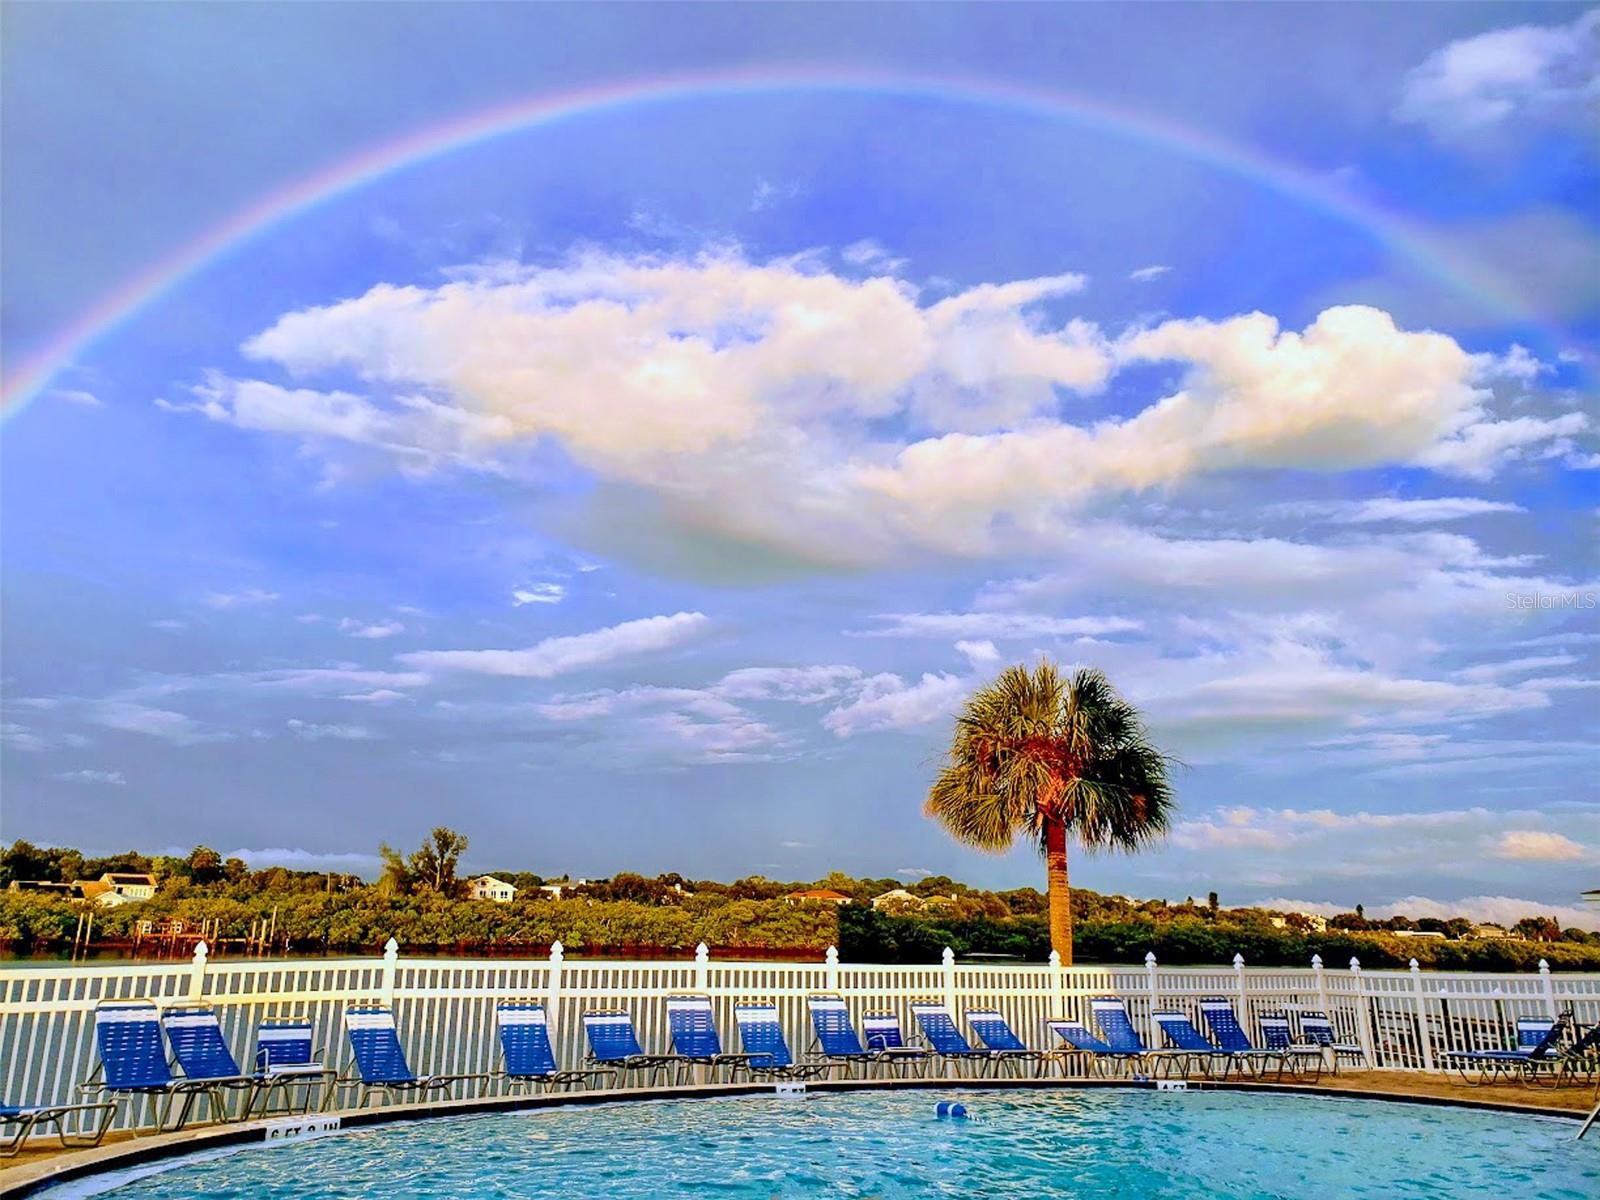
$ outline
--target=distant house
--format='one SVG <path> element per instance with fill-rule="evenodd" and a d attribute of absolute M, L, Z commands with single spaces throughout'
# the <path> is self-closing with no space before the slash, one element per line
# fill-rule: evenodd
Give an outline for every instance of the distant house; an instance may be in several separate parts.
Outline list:
<path fill-rule="evenodd" d="M 885 907 L 923 908 L 924 902 L 922 898 L 902 888 L 897 888 L 874 897 L 871 901 L 871 907 L 876 910 Z"/>
<path fill-rule="evenodd" d="M 76 886 L 83 897 L 102 907 L 114 907 L 137 902 L 136 898 L 116 890 L 103 880 L 93 880 L 77 881 Z"/>
<path fill-rule="evenodd" d="M 101 876 L 99 882 L 107 886 L 112 892 L 129 900 L 143 900 L 153 898 L 157 889 L 157 883 L 153 876 L 145 873 L 106 873 Z"/>
<path fill-rule="evenodd" d="M 825 889 L 808 889 L 791 893 L 784 897 L 786 903 L 791 905 L 820 904 L 832 904 L 836 906 L 843 906 L 852 903 L 852 898 L 836 891 Z"/>
<path fill-rule="evenodd" d="M 8 890 L 12 892 L 33 892 L 54 895 L 64 898 L 79 898 L 83 894 L 77 883 L 66 883 L 51 881 L 36 881 L 14 880 L 9 885 Z"/>
<path fill-rule="evenodd" d="M 589 880 L 581 878 L 575 881 L 567 880 L 541 885 L 538 890 L 549 895 L 558 900 L 562 898 L 564 892 L 588 885 Z"/>
<path fill-rule="evenodd" d="M 1393 930 L 1392 935 L 1397 938 L 1408 939 L 1446 939 L 1446 934 L 1440 931 L 1406 930 Z"/>
<path fill-rule="evenodd" d="M 1295 912 L 1272 916 L 1268 919 L 1272 927 L 1278 929 L 1287 929 L 1289 925 L 1289 917 L 1298 917 L 1297 927 L 1314 932 L 1323 933 L 1327 931 L 1327 918 L 1320 915 Z"/>
<path fill-rule="evenodd" d="M 1470 936 L 1475 939 L 1482 940 L 1491 940 L 1514 939 L 1514 935 L 1509 932 L 1505 927 L 1495 923 L 1484 923 L 1474 925 Z"/>
<path fill-rule="evenodd" d="M 1581 893 L 1581 897 L 1585 902 L 1592 903 L 1600 903 L 1600 888 L 1591 889 Z"/>
<path fill-rule="evenodd" d="M 515 899 L 518 889 L 513 885 L 490 875 L 486 875 L 469 879 L 468 884 L 470 899 L 492 901 L 498 903 L 509 903 Z"/>

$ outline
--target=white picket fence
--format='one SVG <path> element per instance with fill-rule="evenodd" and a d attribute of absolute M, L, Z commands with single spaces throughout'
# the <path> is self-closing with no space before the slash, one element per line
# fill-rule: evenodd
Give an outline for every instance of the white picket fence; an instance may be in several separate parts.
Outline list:
<path fill-rule="evenodd" d="M 646 1050 L 668 1047 L 664 997 L 684 991 L 711 995 L 726 1048 L 738 1050 L 732 1005 L 742 999 L 776 1002 L 791 1046 L 798 1054 L 813 1044 L 804 997 L 817 991 L 842 993 L 856 1020 L 868 1009 L 896 1009 L 908 1031 L 914 1031 L 908 1004 L 918 999 L 940 999 L 956 1014 L 977 1006 L 998 1006 L 1025 1042 L 1046 1046 L 1045 1020 L 1061 1016 L 1089 1021 L 1089 997 L 1120 996 L 1149 1046 L 1163 1043 L 1149 1016 L 1167 1008 L 1188 1011 L 1197 1024 L 1199 999 L 1218 995 L 1233 1000 L 1253 1038 L 1262 1014 L 1319 1010 L 1330 1015 L 1341 1040 L 1359 1044 L 1374 1069 L 1438 1070 L 1444 1049 L 1506 1046 L 1519 1016 L 1555 1015 L 1570 1005 L 1580 1023 L 1600 1022 L 1600 974 L 1552 974 L 1543 961 L 1537 974 L 1505 975 L 1365 970 L 1353 958 L 1347 969 L 1327 969 L 1318 957 L 1305 969 L 1250 968 L 1237 956 L 1231 967 L 1159 967 L 1151 954 L 1142 966 L 1073 966 L 1034 964 L 957 964 L 948 949 L 939 965 L 895 966 L 841 963 L 832 948 L 821 963 L 713 961 L 702 946 L 691 961 L 565 960 L 560 943 L 539 960 L 405 959 L 391 940 L 382 959 L 208 961 L 203 942 L 190 962 L 2 968 L 0 979 L 0 1100 L 11 1103 L 68 1103 L 95 1068 L 93 1010 L 107 1000 L 149 999 L 163 1006 L 203 1003 L 215 1007 L 238 1063 L 249 1066 L 256 1028 L 265 1017 L 310 1017 L 329 1065 L 348 1066 L 342 1010 L 353 1001 L 392 1003 L 409 1061 L 418 1074 L 496 1071 L 495 1001 L 529 997 L 546 1002 L 556 1051 L 564 1066 L 580 1066 L 586 1050 L 580 1016 L 586 1009 L 616 1007 L 630 1009 Z M 145 1118 L 145 1105 L 125 1105 L 117 1118 L 123 1127 Z"/>

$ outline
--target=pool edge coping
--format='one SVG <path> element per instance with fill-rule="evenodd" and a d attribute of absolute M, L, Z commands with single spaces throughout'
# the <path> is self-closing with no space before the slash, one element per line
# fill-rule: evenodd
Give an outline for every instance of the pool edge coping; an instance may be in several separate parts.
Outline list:
<path fill-rule="evenodd" d="M 60 1153 L 40 1162 L 21 1166 L 0 1166 L 0 1200 L 21 1200 L 55 1185 L 140 1164 L 234 1145 L 265 1144 L 265 1131 L 286 1116 L 132 1138 L 111 1145 Z M 333 1111 L 309 1116 L 339 1117 L 341 1129 L 452 1117 L 580 1105 L 767 1095 L 775 1094 L 773 1082 L 689 1085 L 683 1087 L 611 1089 L 489 1097 Z M 1588 1110 L 1550 1108 L 1501 1100 L 1476 1100 L 1400 1092 L 1335 1089 L 1302 1083 L 1190 1080 L 1184 1090 L 1257 1092 L 1459 1108 L 1581 1122 Z M 1157 1091 L 1157 1082 L 1114 1078 L 1052 1079 L 979 1079 L 943 1077 L 927 1079 L 837 1080 L 807 1081 L 807 1092 L 926 1090 L 957 1088 L 967 1090 L 1120 1089 Z"/>

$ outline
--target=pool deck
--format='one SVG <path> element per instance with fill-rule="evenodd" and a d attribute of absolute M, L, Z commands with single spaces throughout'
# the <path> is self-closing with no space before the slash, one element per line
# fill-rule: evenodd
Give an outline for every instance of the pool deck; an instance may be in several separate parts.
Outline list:
<path fill-rule="evenodd" d="M 1532 1088 L 1513 1083 L 1473 1086 L 1456 1077 L 1409 1072 L 1346 1071 L 1312 1083 L 1188 1082 L 1194 1090 L 1247 1090 L 1372 1098 L 1430 1104 L 1455 1104 L 1529 1114 L 1583 1119 L 1595 1103 L 1594 1087 Z M 68 1179 L 221 1146 L 262 1142 L 269 1127 L 295 1118 L 278 1117 L 241 1123 L 197 1125 L 176 1133 L 136 1135 L 130 1132 L 111 1133 L 98 1149 L 64 1150 L 51 1137 L 46 1145 L 0 1161 L 0 1197 L 22 1197 Z M 323 1115 L 338 1117 L 343 1128 L 378 1124 L 419 1117 L 473 1114 L 572 1104 L 666 1098 L 687 1098 L 771 1094 L 771 1082 L 704 1085 L 656 1089 L 623 1089 L 539 1093 L 342 1110 Z M 950 1078 L 811 1081 L 806 1086 L 810 1092 L 879 1089 L 1106 1087 L 1151 1087 L 1155 1085 L 1104 1077 L 1003 1080 Z"/>

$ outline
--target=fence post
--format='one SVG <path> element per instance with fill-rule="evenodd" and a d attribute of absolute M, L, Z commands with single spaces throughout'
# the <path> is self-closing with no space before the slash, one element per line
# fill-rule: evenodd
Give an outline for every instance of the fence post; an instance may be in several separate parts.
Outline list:
<path fill-rule="evenodd" d="M 836 947 L 831 945 L 826 949 L 825 960 L 825 990 L 829 992 L 839 992 L 839 955 Z"/>
<path fill-rule="evenodd" d="M 1159 976 L 1156 957 L 1152 951 L 1147 951 L 1144 959 L 1149 995 L 1149 1012 L 1147 1016 L 1147 1027 L 1145 1034 L 1149 1046 L 1161 1045 L 1161 1040 L 1158 1036 L 1154 1015 L 1160 1008 L 1160 999 Z"/>
<path fill-rule="evenodd" d="M 1323 960 L 1319 954 L 1314 954 L 1311 960 L 1318 1006 L 1318 1011 L 1330 1016 Z"/>
<path fill-rule="evenodd" d="M 1049 953 L 1048 961 L 1050 982 L 1052 994 L 1052 1010 L 1064 1018 L 1069 1016 L 1066 993 L 1066 977 L 1059 952 L 1053 949 Z"/>
<path fill-rule="evenodd" d="M 1252 1018 L 1249 1007 L 1245 973 L 1245 963 L 1241 953 L 1236 952 L 1233 961 L 1233 966 L 1236 977 L 1236 988 L 1239 1004 L 1239 1019 L 1242 1027 L 1247 1030 L 1252 1027 Z"/>
<path fill-rule="evenodd" d="M 944 1002 L 946 1009 L 959 1024 L 959 1018 L 956 1014 L 956 991 L 955 958 L 953 949 L 947 946 L 943 951 L 941 958 L 943 971 L 943 984 Z"/>
<path fill-rule="evenodd" d="M 1417 1007 L 1418 1034 L 1424 1070 L 1431 1073 L 1435 1068 L 1432 1046 L 1432 1038 L 1426 1008 L 1426 999 L 1421 970 L 1417 959 L 1411 958 L 1409 965 Z"/>
<path fill-rule="evenodd" d="M 557 940 L 552 943 L 549 954 L 549 964 L 547 977 L 546 1002 L 547 1023 L 553 1027 L 559 1028 L 559 1008 L 561 1001 L 561 990 L 564 955 L 564 946 Z"/>
<path fill-rule="evenodd" d="M 1554 1019 L 1559 1017 L 1550 966 L 1545 958 L 1540 958 L 1538 965 L 1538 970 L 1541 977 L 1541 984 L 1549 1016 Z"/>
<path fill-rule="evenodd" d="M 200 940 L 196 944 L 193 954 L 191 974 L 189 980 L 189 993 L 188 998 L 191 1003 L 198 1003 L 202 1001 L 204 993 L 204 985 L 209 951 L 205 940 Z"/>
<path fill-rule="evenodd" d="M 1357 1006 L 1357 1034 L 1367 1068 L 1372 1069 L 1376 1064 L 1376 1055 L 1365 988 L 1361 973 L 1361 965 L 1357 957 L 1352 956 L 1348 965 L 1354 979 L 1354 990 Z"/>
<path fill-rule="evenodd" d="M 708 989 L 709 959 L 709 950 L 706 943 L 702 942 L 697 945 L 695 953 L 695 991 L 699 993 L 706 993 Z"/>
<path fill-rule="evenodd" d="M 392 937 L 386 942 L 383 958 L 383 965 L 380 989 L 380 998 L 384 1006 L 392 1006 L 395 988 L 396 968 L 399 946 L 397 941 Z"/>

